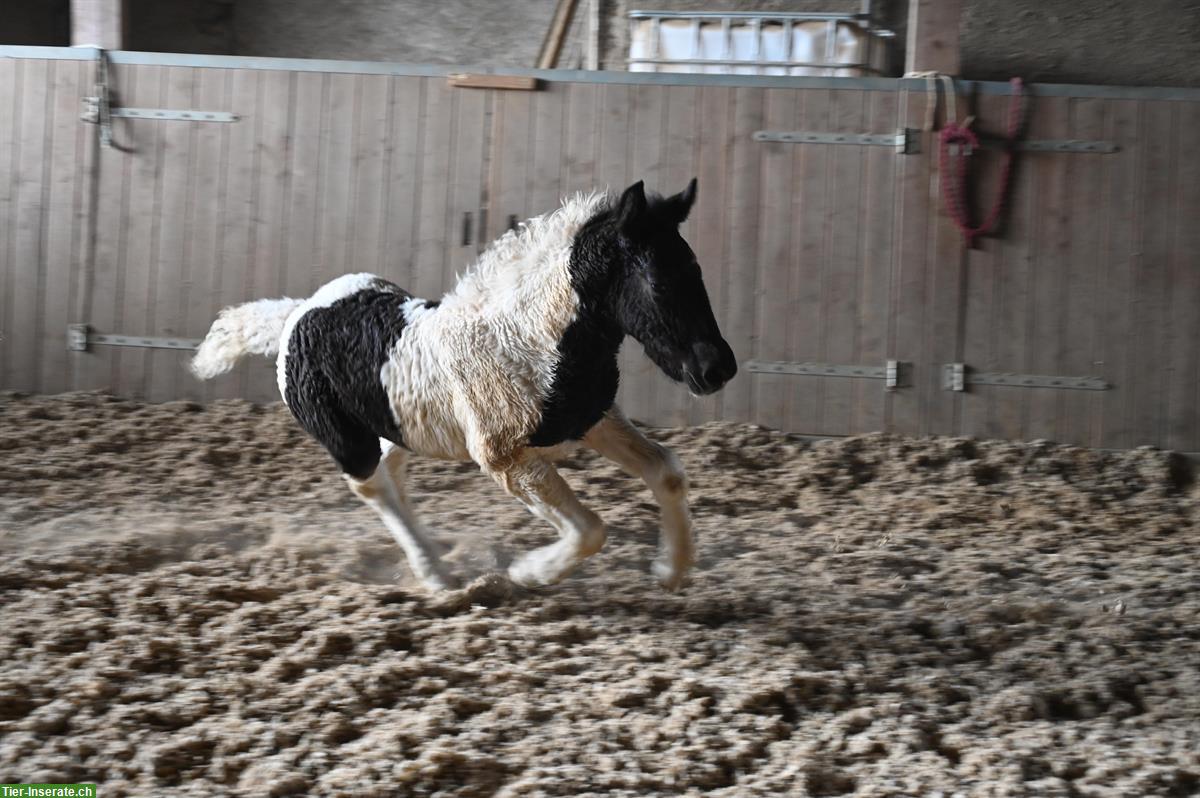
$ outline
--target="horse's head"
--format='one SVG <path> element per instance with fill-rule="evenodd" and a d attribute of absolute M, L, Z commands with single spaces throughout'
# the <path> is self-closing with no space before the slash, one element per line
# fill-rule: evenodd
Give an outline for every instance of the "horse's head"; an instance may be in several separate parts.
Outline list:
<path fill-rule="evenodd" d="M 694 178 L 683 192 L 667 198 L 647 198 L 641 180 L 623 192 L 614 209 L 618 256 L 614 278 L 613 312 L 623 332 L 639 341 L 652 361 L 671 379 L 686 383 L 693 394 L 710 394 L 719 390 L 737 373 L 736 358 L 718 328 L 695 255 L 679 231 L 695 200 L 697 184 Z"/>

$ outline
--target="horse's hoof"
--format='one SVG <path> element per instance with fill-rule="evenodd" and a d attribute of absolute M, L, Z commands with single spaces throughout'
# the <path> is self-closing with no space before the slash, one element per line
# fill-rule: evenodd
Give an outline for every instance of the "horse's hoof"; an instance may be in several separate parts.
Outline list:
<path fill-rule="evenodd" d="M 507 574 L 510 581 L 519 586 L 527 588 L 545 587 L 560 582 L 564 575 L 547 574 L 544 566 L 540 567 L 523 558 L 512 563 L 508 569 Z"/>
<path fill-rule="evenodd" d="M 671 592 L 677 592 L 683 585 L 686 579 L 688 571 L 687 567 L 677 567 L 665 560 L 659 559 L 654 561 L 651 570 L 656 579 L 663 588 Z"/>

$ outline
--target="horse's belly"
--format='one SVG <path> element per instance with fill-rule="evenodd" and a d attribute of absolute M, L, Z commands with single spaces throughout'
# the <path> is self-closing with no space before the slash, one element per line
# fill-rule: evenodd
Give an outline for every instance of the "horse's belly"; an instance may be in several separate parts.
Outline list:
<path fill-rule="evenodd" d="M 405 447 L 416 453 L 440 459 L 459 460 L 471 459 L 466 443 L 466 435 L 455 412 L 453 395 L 448 378 L 438 360 L 425 354 L 410 341 L 401 339 L 380 371 L 380 377 L 390 401 L 392 410 L 403 437 Z M 405 336 L 418 337 L 410 327 Z"/>

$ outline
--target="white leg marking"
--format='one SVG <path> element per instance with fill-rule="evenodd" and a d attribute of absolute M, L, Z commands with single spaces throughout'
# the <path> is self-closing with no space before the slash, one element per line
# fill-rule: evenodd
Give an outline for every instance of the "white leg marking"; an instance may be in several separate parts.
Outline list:
<path fill-rule="evenodd" d="M 439 548 L 428 536 L 426 531 L 409 506 L 404 482 L 407 452 L 388 441 L 381 441 L 383 456 L 374 474 L 363 482 L 344 475 L 352 491 L 378 514 L 390 533 L 403 550 L 415 576 L 431 590 L 440 591 L 454 587 L 454 580 L 445 573 L 440 564 Z"/>
<path fill-rule="evenodd" d="M 599 516 L 582 505 L 574 493 L 552 465 L 534 454 L 526 452 L 509 468 L 491 475 L 511 495 L 518 499 L 535 515 L 553 525 L 561 536 L 558 542 L 524 554 L 511 564 L 508 573 L 513 582 L 527 586 L 548 585 L 562 580 L 584 560 L 601 549 L 606 539 L 606 530 Z"/>
<path fill-rule="evenodd" d="M 615 462 L 632 475 L 642 478 L 654 494 L 661 510 L 661 551 L 653 566 L 653 572 L 663 586 L 673 591 L 680 587 L 696 558 L 687 502 L 687 478 L 680 462 L 673 452 L 647 438 L 626 419 L 616 405 L 588 432 L 583 442 L 605 457 Z"/>

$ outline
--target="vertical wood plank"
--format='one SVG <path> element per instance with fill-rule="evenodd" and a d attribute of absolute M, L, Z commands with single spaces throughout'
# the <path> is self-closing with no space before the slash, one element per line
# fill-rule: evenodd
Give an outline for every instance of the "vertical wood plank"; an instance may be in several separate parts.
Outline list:
<path fill-rule="evenodd" d="M 1139 182 L 1141 171 L 1140 159 L 1142 127 L 1139 102 L 1132 100 L 1109 101 L 1106 138 L 1117 142 L 1122 148 L 1109 166 L 1104 196 L 1105 203 L 1101 267 L 1103 277 L 1098 286 L 1101 309 L 1096 336 L 1101 342 L 1104 363 L 1101 374 L 1113 385 L 1110 390 L 1103 392 L 1099 439 L 1101 446 L 1112 448 L 1129 448 L 1135 439 L 1128 412 L 1129 397 L 1136 388 L 1129 381 L 1130 358 L 1135 358 L 1133 305 L 1134 287 L 1133 254 L 1136 247 L 1140 214 Z"/>
<path fill-rule="evenodd" d="M 994 347 L 998 322 L 995 289 L 997 279 L 1011 280 L 1012 275 L 997 276 L 997 271 L 1003 271 L 1003 244 L 1011 234 L 1011 226 L 1002 221 L 993 232 L 976 240 L 965 253 L 962 361 L 983 372 L 1012 370 L 997 362 Z M 1000 150 L 981 149 L 971 155 L 969 181 L 972 224 L 979 225 L 997 200 L 1005 156 Z M 973 386 L 961 398 L 961 433 L 968 436 L 987 437 L 990 411 L 996 402 L 1011 399 L 1013 389 L 995 386 Z M 976 133 L 1005 136 L 1009 96 L 984 95 L 976 98 L 974 112 L 977 118 L 974 127 Z M 1010 211 L 1013 207 L 1011 193 L 1005 204 Z"/>
<path fill-rule="evenodd" d="M 1045 375 L 1061 375 L 1063 338 L 1061 311 L 1068 298 L 1065 294 L 1065 267 L 1071 245 L 1067 223 L 1067 177 L 1070 155 L 1047 154 L 1030 160 L 1035 173 L 1035 188 L 1038 204 L 1032 232 L 1033 247 L 1031 309 L 1024 372 Z M 1021 389 L 1027 417 L 1021 437 L 1052 440 L 1057 434 L 1058 390 L 1050 388 Z M 1044 97 L 1037 99 L 1029 134 L 1031 138 L 1061 139 L 1069 136 L 1069 101 L 1060 97 Z"/>
<path fill-rule="evenodd" d="M 443 80 L 425 79 L 423 99 L 421 170 L 420 174 L 421 194 L 417 232 L 417 254 L 414 278 L 414 293 L 419 296 L 439 297 L 445 290 L 443 269 L 446 237 L 455 233 L 446 229 L 446 218 L 451 132 L 453 120 L 453 93 L 458 90 L 448 87 Z"/>
<path fill-rule="evenodd" d="M 47 139 L 53 123 L 48 117 L 48 103 L 52 98 L 50 84 L 52 61 L 30 60 L 23 63 L 16 112 L 19 127 L 15 147 L 13 171 L 15 211 L 11 245 L 11 265 L 8 343 L 9 363 L 8 385 L 18 390 L 33 391 L 37 390 L 40 344 L 38 339 L 39 284 L 43 278 L 44 263 L 43 230 L 47 208 Z"/>
<path fill-rule="evenodd" d="M 889 396 L 887 420 L 889 431 L 911 435 L 920 433 L 923 409 L 930 386 L 928 371 L 936 368 L 926 348 L 923 334 L 927 299 L 927 266 L 932 226 L 931 215 L 936 212 L 929 189 L 929 178 L 935 151 L 936 137 L 931 132 L 919 133 L 919 151 L 899 159 L 894 190 L 898 244 L 894 254 L 890 323 L 890 358 L 912 363 L 912 385 Z M 901 90 L 899 98 L 901 115 L 908 127 L 915 127 L 924 112 L 927 100 L 924 91 Z"/>
<path fill-rule="evenodd" d="M 759 286 L 755 314 L 758 358 L 771 361 L 790 360 L 790 337 L 794 319 L 792 274 L 794 175 L 795 163 L 808 146 L 789 143 L 761 143 L 762 195 L 760 208 L 758 282 Z M 787 426 L 788 395 L 795 389 L 803 389 L 807 378 L 788 375 L 746 373 L 743 378 L 756 382 L 754 415 L 757 422 L 769 427 L 780 428 Z M 764 127 L 773 130 L 797 130 L 803 94 L 791 89 L 769 89 L 764 92 Z"/>
<path fill-rule="evenodd" d="M 740 363 L 758 357 L 754 320 L 757 275 L 759 262 L 758 237 L 761 190 L 761 145 L 751 139 L 752 133 L 763 128 L 764 98 L 762 89 L 738 87 L 734 92 L 732 122 L 733 134 L 729 181 L 727 236 L 725 259 L 731 266 L 726 295 L 725 317 L 720 319 L 726 338 Z M 743 373 L 740 379 L 733 380 L 723 389 L 721 410 L 723 419 L 734 421 L 751 421 L 754 402 L 754 381 Z"/>
<path fill-rule="evenodd" d="M 383 233 L 381 258 L 383 274 L 411 292 L 416 292 L 415 274 L 417 221 L 420 213 L 422 191 L 419 179 L 421 165 L 422 133 L 421 129 L 424 85 L 423 79 L 411 77 L 392 77 L 391 104 L 393 108 L 389 133 L 390 156 L 385 189 L 385 223 Z"/>
<path fill-rule="evenodd" d="M 571 83 L 567 88 L 566 137 L 563 148 L 565 162 L 563 169 L 566 193 L 587 192 L 605 188 L 596 178 L 596 168 L 599 138 L 599 109 L 604 87 L 598 84 Z"/>
<path fill-rule="evenodd" d="M 75 129 L 79 167 L 79 177 L 73 211 L 70 292 L 66 322 L 71 323 L 82 323 L 86 321 L 90 304 L 99 190 L 99 136 L 95 126 L 76 122 Z M 68 390 L 78 390 L 88 353 L 73 351 L 67 352 Z M 94 66 L 93 62 L 77 61 L 77 85 L 81 90 L 92 85 Z"/>
<path fill-rule="evenodd" d="M 129 215 L 134 154 L 118 148 L 95 145 L 97 149 L 97 184 L 95 234 L 89 282 L 83 306 L 86 312 L 79 321 L 88 323 L 99 332 L 109 333 L 121 331 L 116 326 L 120 317 L 122 280 L 121 270 L 128 233 L 126 222 Z M 118 354 L 116 347 L 95 347 L 85 353 L 81 353 L 77 362 L 77 386 L 83 390 L 117 389 L 114 380 Z M 136 84 L 137 72 L 134 67 L 109 65 L 110 82 L 123 97 Z M 113 120 L 113 139 L 123 147 L 133 146 L 132 120 Z"/>
<path fill-rule="evenodd" d="M 698 186 L 697 202 L 690 215 L 695 232 L 690 241 L 699 261 L 714 313 L 725 337 L 729 339 L 729 331 L 725 326 L 730 261 L 725 250 L 729 169 L 729 154 L 732 150 L 734 131 L 729 119 L 733 101 L 733 90 L 727 87 L 703 86 L 698 103 L 699 132 L 696 158 Z M 689 402 L 688 424 L 718 419 L 722 393 Z M 750 378 L 741 366 L 735 380 L 742 381 Z"/>
<path fill-rule="evenodd" d="M 476 240 L 479 234 L 479 215 L 484 193 L 484 151 L 487 135 L 486 129 L 489 106 L 493 99 L 490 93 L 471 90 L 460 90 L 456 96 L 454 120 L 453 153 L 450 161 L 451 175 L 446 208 L 446 221 L 445 260 L 443 266 L 443 284 L 448 291 L 456 282 L 458 275 L 464 272 L 474 263 L 481 244 L 490 243 Z M 469 230 L 464 230 L 465 214 L 470 214 Z M 526 213 L 531 215 L 542 211 L 535 209 Z"/>
<path fill-rule="evenodd" d="M 353 165 L 355 176 L 351 216 L 353 227 L 347 259 L 347 272 L 366 272 L 378 274 L 382 269 L 379 241 L 385 224 L 383 198 L 385 169 L 388 156 L 388 139 L 391 108 L 390 99 L 390 77 L 375 75 L 363 75 L 358 77 L 357 86 L 360 121 L 354 146 Z"/>
<path fill-rule="evenodd" d="M 528 199 L 528 173 L 530 166 L 530 132 L 532 108 L 532 98 L 528 92 L 497 92 L 495 99 L 495 111 L 493 119 L 493 139 L 487 227 L 487 239 L 489 243 L 502 236 L 514 223 L 518 224 L 529 218 Z"/>
<path fill-rule="evenodd" d="M 855 364 L 858 350 L 858 299 L 860 288 L 860 243 L 863 167 L 867 148 L 831 145 L 831 158 L 829 190 L 833 200 L 826 210 L 825 229 L 827 245 L 822 305 L 824 342 L 822 361 L 835 364 Z M 819 412 L 823 434 L 848 435 L 852 431 L 855 379 L 820 377 L 822 404 Z M 866 91 L 836 91 L 831 98 L 830 122 L 832 132 L 855 132 L 864 130 Z"/>
<path fill-rule="evenodd" d="M 931 168 L 927 185 L 930 207 L 929 217 L 931 242 L 926 268 L 927 285 L 923 347 L 930 367 L 922 370 L 917 378 L 924 388 L 921 429 L 924 434 L 949 435 L 958 434 L 961 412 L 962 394 L 941 389 L 940 364 L 962 360 L 962 333 L 965 262 L 966 250 L 963 236 L 948 214 L 942 198 L 941 173 L 936 154 L 931 157 Z M 957 107 L 963 107 L 963 100 L 960 96 Z"/>
<path fill-rule="evenodd" d="M 37 389 L 44 393 L 59 393 L 71 386 L 70 361 L 66 347 L 66 327 L 72 317 L 72 290 L 80 232 L 76 224 L 77 209 L 83 185 L 89 180 L 83 157 L 81 133 L 82 124 L 78 118 L 79 99 L 83 90 L 80 62 L 52 61 L 52 105 L 48 122 L 47 201 L 42 247 L 45 254 L 39 291 L 41 322 L 37 331 L 39 374 Z"/>
<path fill-rule="evenodd" d="M 193 139 L 199 126 L 212 123 L 158 123 L 162 149 L 158 191 L 157 245 L 151 272 L 150 332 L 158 336 L 183 336 L 183 317 L 179 315 L 180 295 L 184 290 L 184 249 L 190 192 L 188 182 L 192 175 L 191 162 L 194 151 Z M 178 397 L 185 374 L 186 353 L 176 350 L 153 350 L 147 350 L 146 396 L 151 401 L 160 402 Z M 198 108 L 196 69 L 171 66 L 165 73 L 165 108 Z"/>
<path fill-rule="evenodd" d="M 885 147 L 868 147 L 865 154 L 861 216 L 862 234 L 859 286 L 857 301 L 857 348 L 854 362 L 882 367 L 887 359 L 887 320 L 891 282 L 890 266 L 894 244 L 892 190 L 896 175 L 897 154 Z M 853 380 L 854 399 L 851 432 L 858 433 L 880 431 L 885 428 L 886 387 L 878 380 Z M 870 92 L 867 100 L 869 115 L 867 129 L 873 132 L 888 132 L 898 128 L 896 94 L 892 92 Z"/>
<path fill-rule="evenodd" d="M 229 125 L 196 123 L 190 144 L 192 148 L 188 229 L 185 238 L 183 290 L 179 294 L 179 311 L 185 336 L 203 338 L 222 306 L 219 289 L 222 260 L 224 189 L 226 177 L 225 160 L 230 132 Z M 229 101 L 226 70 L 199 69 L 196 76 L 196 107 L 225 110 Z M 214 382 L 203 382 L 186 373 L 181 382 L 180 398 L 200 401 L 211 395 Z"/>
<path fill-rule="evenodd" d="M 20 101 L 20 88 L 25 62 L 17 59 L 0 59 L 0 337 L 0 386 L 12 388 L 10 369 L 11 355 L 12 308 L 15 229 L 15 218 L 18 198 L 14 176 L 21 157 L 16 143 L 19 139 Z"/>
<path fill-rule="evenodd" d="M 826 321 L 824 299 L 829 247 L 826 224 L 834 201 L 830 187 L 834 145 L 800 145 L 793 167 L 793 188 L 791 193 L 790 216 L 793 229 L 789 267 L 793 276 L 790 290 L 788 359 L 797 362 L 821 362 L 824 357 Z M 825 378 L 810 376 L 790 377 L 786 408 L 786 427 L 790 430 L 816 435 L 821 428 L 820 415 Z M 821 89 L 805 91 L 798 107 L 797 130 L 828 130 L 831 123 L 832 91 Z"/>
<path fill-rule="evenodd" d="M 345 210 L 351 203 L 354 177 L 353 158 L 357 120 L 355 98 L 356 76 L 343 74 L 326 75 L 322 119 L 320 177 L 320 197 L 318 215 L 317 252 L 312 283 L 314 289 L 338 276 L 349 272 L 347 258 L 352 233 L 351 220 Z"/>
<path fill-rule="evenodd" d="M 1067 194 L 1067 238 L 1070 243 L 1064 255 L 1065 302 L 1059 312 L 1061 316 L 1062 356 L 1060 366 L 1063 374 L 1074 376 L 1095 375 L 1100 360 L 1093 322 L 1100 313 L 1096 270 L 1101 254 L 1099 244 L 1102 236 L 1103 192 L 1106 170 L 1111 167 L 1111 156 L 1076 156 L 1069 156 Z M 1057 439 L 1073 445 L 1095 445 L 1096 418 L 1100 410 L 1100 395 L 1091 391 L 1062 390 L 1059 397 Z M 1072 97 L 1069 107 L 1070 138 L 1086 140 L 1104 139 L 1105 100 Z"/>
<path fill-rule="evenodd" d="M 566 148 L 565 113 L 569 95 L 567 84 L 553 82 L 534 95 L 533 102 L 533 142 L 529 175 L 530 211 L 534 216 L 557 209 L 565 195 L 563 176 L 565 169 L 564 157 Z"/>
<path fill-rule="evenodd" d="M 218 307 L 232 306 L 250 300 L 248 280 L 250 254 L 252 246 L 251 232 L 256 211 L 257 132 L 261 124 L 262 110 L 260 106 L 259 80 L 262 73 L 256 70 L 233 70 L 229 76 L 226 106 L 235 110 L 241 119 L 231 127 L 227 135 L 220 231 L 220 262 L 215 276 Z M 247 358 L 231 374 L 212 380 L 212 395 L 216 398 L 245 397 L 250 362 Z"/>
<path fill-rule="evenodd" d="M 1134 434 L 1133 445 L 1163 446 L 1165 425 L 1164 410 L 1166 404 L 1167 328 L 1166 318 L 1170 291 L 1170 249 L 1172 238 L 1172 209 L 1177 182 L 1174 113 L 1175 103 L 1148 100 L 1141 103 L 1141 110 L 1147 135 L 1141 140 L 1142 162 L 1140 235 L 1133 262 L 1133 316 L 1134 350 L 1127 374 L 1131 393 L 1130 418 Z"/>
<path fill-rule="evenodd" d="M 1200 255 L 1200 226 L 1194 222 L 1200 218 L 1200 156 L 1194 146 L 1195 131 L 1200 129 L 1200 101 L 1176 104 L 1174 144 L 1176 148 L 1176 196 L 1173 201 L 1174 216 L 1169 284 L 1170 288 L 1167 403 L 1165 410 L 1166 427 L 1164 445 L 1180 451 L 1200 452 L 1200 413 L 1197 408 L 1200 397 L 1200 348 L 1195 345 L 1200 339 Z"/>
<path fill-rule="evenodd" d="M 250 250 L 246 278 L 246 300 L 277 297 L 285 253 L 284 222 L 291 182 L 290 163 L 290 117 L 292 109 L 292 79 L 290 73 L 279 71 L 265 71 L 260 74 L 257 104 L 260 110 L 260 117 L 255 129 L 255 180 L 254 195 L 255 207 L 250 235 Z M 247 364 L 247 379 L 244 397 L 253 401 L 265 402 L 279 399 L 274 360 L 255 356 Z M 349 204 L 343 212 L 352 210 Z"/>

